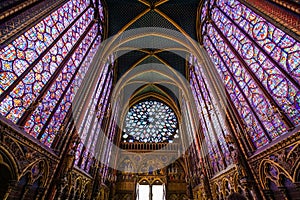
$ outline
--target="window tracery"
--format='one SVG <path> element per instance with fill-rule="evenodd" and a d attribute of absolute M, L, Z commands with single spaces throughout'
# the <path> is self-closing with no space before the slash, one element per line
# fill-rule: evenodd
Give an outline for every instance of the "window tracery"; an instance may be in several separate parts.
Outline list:
<path fill-rule="evenodd" d="M 62 125 L 71 109 L 74 98 L 76 95 L 90 66 L 92 60 L 101 42 L 103 31 L 104 12 L 102 3 L 98 0 L 93 2 L 88 0 L 69 0 L 63 5 L 55 10 L 35 25 L 14 40 L 9 44 L 0 49 L 0 65 L 1 69 L 0 74 L 1 78 L 0 83 L 0 113 L 7 118 L 23 129 L 29 134 L 50 148 Z M 94 13 L 99 13 L 100 21 L 94 20 Z M 106 107 L 105 102 L 102 100 L 103 107 Z M 92 5 L 94 2 L 97 6 Z"/>
<path fill-rule="evenodd" d="M 208 14 L 206 3 L 203 8 L 201 17 L 202 21 L 202 32 L 204 45 L 216 68 L 230 98 L 243 121 L 247 132 L 256 148 L 260 148 L 281 135 L 286 133 L 292 127 L 299 126 L 300 113 L 299 100 L 300 102 L 299 71 L 300 67 L 299 62 L 300 43 L 280 29 L 269 22 L 239 1 L 237 0 L 219 0 L 217 1 L 210 1 L 210 9 Z M 208 18 L 212 20 L 203 20 Z"/>
<path fill-rule="evenodd" d="M 122 138 L 123 142 L 155 142 L 153 143 L 165 142 L 172 143 L 175 139 L 179 137 L 178 132 L 178 121 L 176 116 L 173 110 L 167 105 L 162 102 L 155 100 L 147 100 L 138 103 L 132 106 L 129 110 L 126 116 L 125 121 Z"/>

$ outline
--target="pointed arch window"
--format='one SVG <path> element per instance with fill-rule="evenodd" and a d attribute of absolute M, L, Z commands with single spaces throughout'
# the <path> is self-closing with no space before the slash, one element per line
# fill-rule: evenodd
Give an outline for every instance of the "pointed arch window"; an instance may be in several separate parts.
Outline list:
<path fill-rule="evenodd" d="M 229 149 L 225 141 L 225 135 L 229 134 L 229 131 L 225 121 L 223 110 L 221 110 L 213 91 L 205 75 L 202 67 L 194 56 L 191 55 L 189 60 L 190 76 L 190 83 L 198 112 L 202 129 L 200 130 L 203 134 L 204 138 L 204 142 L 202 144 L 202 148 L 205 148 L 204 152 L 208 154 L 211 162 L 212 168 L 215 173 L 219 171 L 224 169 L 226 166 L 231 164 L 232 160 L 230 154 Z"/>
<path fill-rule="evenodd" d="M 150 184 L 145 180 L 138 183 L 137 182 L 136 189 L 137 194 L 136 196 L 136 200 L 165 200 L 166 198 L 165 184 L 164 184 L 157 180 L 152 184 Z"/>
<path fill-rule="evenodd" d="M 99 7 L 95 7 L 90 0 L 69 0 L 40 21 L 10 43 L 0 49 L 0 64 L 1 68 L 0 75 L 0 114 L 4 116 L 23 129 L 29 134 L 43 143 L 50 148 L 55 138 L 62 126 L 70 110 L 74 98 L 77 93 L 90 66 L 92 60 L 101 42 L 104 16 L 102 3 L 99 1 L 94 1 Z M 99 20 L 94 20 L 95 13 L 99 13 L 103 17 Z"/>
<path fill-rule="evenodd" d="M 92 162 L 94 156 L 100 152 L 100 145 L 102 138 L 98 137 L 101 135 L 104 116 L 106 112 L 108 105 L 108 101 L 111 91 L 112 87 L 112 83 L 113 73 L 111 69 L 110 71 L 109 63 L 104 65 L 104 66 L 98 79 L 97 87 L 95 87 L 91 101 L 86 102 L 88 105 L 78 131 L 80 136 L 81 141 L 77 148 L 75 156 L 75 165 L 84 170 L 88 172 L 91 166 Z"/>
<path fill-rule="evenodd" d="M 242 119 L 246 130 L 256 148 L 261 147 L 283 134 L 287 133 L 289 129 L 299 125 L 300 121 L 300 87 L 299 83 L 300 71 L 299 59 L 300 43 L 280 29 L 237 0 L 219 0 L 204 4 L 202 12 L 202 32 L 204 45 L 215 66 L 231 100 L 234 104 L 238 113 Z M 204 20 L 211 17 L 211 20 Z M 209 5 L 209 11 L 206 9 Z"/>

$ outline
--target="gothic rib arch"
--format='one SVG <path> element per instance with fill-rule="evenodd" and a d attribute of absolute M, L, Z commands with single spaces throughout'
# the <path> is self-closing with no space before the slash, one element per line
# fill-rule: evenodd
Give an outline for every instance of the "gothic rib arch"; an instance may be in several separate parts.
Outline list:
<path fill-rule="evenodd" d="M 40 179 L 41 181 L 41 185 L 42 187 L 46 187 L 49 177 L 49 165 L 48 161 L 44 158 L 41 158 L 31 163 L 24 169 L 20 175 L 20 178 L 24 176 L 28 176 L 29 180 L 29 183 L 32 184 L 36 181 Z"/>
<path fill-rule="evenodd" d="M 18 166 L 16 161 L 17 159 L 6 149 L 2 146 L 0 146 L 0 165 L 2 165 L 6 167 L 9 171 L 11 175 L 12 180 L 18 180 L 19 175 L 18 174 Z"/>
<path fill-rule="evenodd" d="M 260 164 L 259 167 L 259 176 L 260 184 L 262 185 L 263 189 L 267 189 L 269 188 L 268 183 L 270 181 L 274 182 L 277 186 L 282 186 L 281 180 L 281 176 L 284 176 L 289 179 L 293 182 L 295 182 L 294 178 L 281 166 L 277 163 L 271 160 L 267 159 L 263 159 Z M 277 173 L 278 174 L 274 174 L 270 173 L 269 168 L 270 167 L 272 167 Z"/>

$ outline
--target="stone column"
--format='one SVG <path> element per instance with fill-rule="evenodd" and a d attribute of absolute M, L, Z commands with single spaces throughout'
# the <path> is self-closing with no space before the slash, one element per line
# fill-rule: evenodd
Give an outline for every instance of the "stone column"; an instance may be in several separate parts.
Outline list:
<path fill-rule="evenodd" d="M 246 177 L 241 179 L 240 180 L 242 188 L 243 186 L 243 191 L 245 195 L 248 200 L 253 200 L 253 195 L 252 197 L 253 190 L 253 186 L 252 184 L 254 183 L 250 182 L 249 181 Z"/>
<path fill-rule="evenodd" d="M 27 184 L 25 187 L 24 193 L 22 195 L 21 200 L 24 200 L 27 194 L 30 190 L 32 186 L 31 184 Z"/>
<path fill-rule="evenodd" d="M 263 191 L 265 195 L 268 200 L 276 200 L 274 198 L 273 191 L 269 190 L 263 190 Z"/>
<path fill-rule="evenodd" d="M 45 188 L 41 187 L 39 187 L 38 190 L 37 195 L 35 199 L 38 200 L 40 200 L 45 191 Z"/>
<path fill-rule="evenodd" d="M 152 189 L 152 185 L 149 185 L 150 189 L 149 195 L 150 195 L 149 199 L 152 200 L 153 198 Z"/>
<path fill-rule="evenodd" d="M 63 190 L 62 192 L 63 189 L 60 185 L 57 189 L 56 195 L 57 199 L 58 200 L 62 200 L 62 198 Z"/>
<path fill-rule="evenodd" d="M 289 197 L 288 192 L 286 187 L 282 186 L 280 187 L 278 187 L 278 188 L 280 192 L 284 198 L 284 200 L 291 200 Z"/>
<path fill-rule="evenodd" d="M 13 180 L 14 181 L 9 181 L 8 188 L 6 194 L 4 195 L 4 199 L 2 200 L 6 200 L 9 196 L 10 192 L 16 187 L 17 183 L 17 181 Z"/>

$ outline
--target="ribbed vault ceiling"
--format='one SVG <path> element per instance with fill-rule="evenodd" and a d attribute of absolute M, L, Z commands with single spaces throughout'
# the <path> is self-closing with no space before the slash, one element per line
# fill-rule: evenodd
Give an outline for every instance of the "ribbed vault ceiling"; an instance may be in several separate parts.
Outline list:
<path fill-rule="evenodd" d="M 196 41 L 196 24 L 197 8 L 199 4 L 199 0 L 118 0 L 106 0 L 108 11 L 108 33 L 109 37 L 122 32 L 144 27 L 155 27 L 164 28 L 181 32 L 188 35 Z M 180 48 L 175 51 L 173 48 L 172 52 L 166 49 L 158 49 L 144 48 L 146 49 L 134 50 L 128 52 L 121 56 L 117 56 L 117 67 L 116 80 L 120 79 L 128 70 L 138 65 L 151 63 L 166 64 L 179 71 L 182 75 L 186 76 L 186 68 L 185 70 L 187 52 L 183 51 L 181 52 Z M 152 41 L 145 41 L 155 43 L 156 38 L 152 38 Z M 160 37 L 156 43 L 161 43 L 162 41 Z M 141 41 L 135 40 L 137 41 L 131 41 L 141 44 Z M 176 52 L 182 54 L 182 56 L 177 55 Z M 148 91 L 152 87 L 146 87 Z"/>
<path fill-rule="evenodd" d="M 139 28 L 154 27 L 177 31 L 184 35 L 189 35 L 192 39 L 196 40 L 196 23 L 197 9 L 199 4 L 199 0 L 114 0 L 106 0 L 108 11 L 108 36 L 111 37 L 117 34 L 123 33 L 127 31 L 133 31 Z M 174 49 L 160 48 L 150 48 L 148 44 L 150 43 L 155 47 L 163 44 L 164 43 L 172 43 L 174 39 L 170 41 L 166 38 L 152 37 L 149 39 L 145 38 L 135 39 L 123 45 L 127 47 L 136 46 L 145 46 L 145 48 L 135 49 L 129 51 L 125 48 L 126 52 L 125 55 L 123 50 L 120 50 L 116 55 L 117 60 L 116 65 L 116 80 L 118 80 L 129 70 L 139 65 L 146 64 L 162 64 L 167 65 L 175 69 L 186 77 L 186 59 L 188 55 L 187 51 L 183 51 L 183 46 L 180 44 L 175 44 Z M 176 95 L 167 88 L 156 82 L 155 85 L 144 85 L 138 90 L 134 96 L 142 95 L 148 93 L 160 95 L 163 93 L 168 94 L 169 97 L 173 99 L 173 102 L 178 102 Z M 177 87 L 173 85 L 169 87 Z"/>

